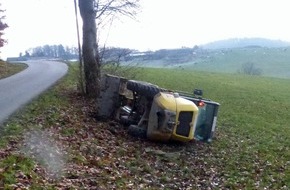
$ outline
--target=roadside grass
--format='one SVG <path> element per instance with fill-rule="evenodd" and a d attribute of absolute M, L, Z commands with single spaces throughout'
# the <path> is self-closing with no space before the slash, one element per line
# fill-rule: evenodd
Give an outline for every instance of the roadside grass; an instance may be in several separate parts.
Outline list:
<path fill-rule="evenodd" d="M 3 78 L 10 76 L 19 72 L 23 70 L 28 67 L 24 64 L 10 64 L 0 60 L 0 79 Z"/>
<path fill-rule="evenodd" d="M 66 90 L 74 88 L 71 81 L 73 77 L 74 72 L 70 72 L 66 77 L 66 79 L 62 79 L 55 87 L 49 90 L 25 107 L 13 115 L 11 119 L 0 126 L 0 188 L 8 189 L 25 188 L 25 185 L 16 185 L 28 183 L 27 181 L 31 181 L 32 185 L 28 185 L 33 189 L 42 189 L 41 186 L 35 185 L 39 183 L 39 175 L 34 171 L 38 169 L 34 158 L 29 156 L 25 156 L 26 152 L 23 152 L 23 142 L 24 134 L 31 131 L 43 130 L 54 123 L 59 117 L 57 111 L 65 109 L 68 105 L 68 98 Z"/>
<path fill-rule="evenodd" d="M 154 83 L 162 87 L 175 90 L 191 91 L 195 88 L 203 88 L 205 97 L 221 103 L 215 140 L 211 144 L 195 142 L 184 144 L 171 143 L 167 144 L 152 142 L 128 136 L 125 129 L 113 121 L 106 123 L 98 121 L 94 118 L 94 103 L 82 98 L 77 92 L 77 64 L 71 64 L 68 75 L 53 88 L 46 92 L 17 114 L 8 122 L 3 125 L 0 140 L 0 186 L 6 189 L 26 188 L 35 189 L 87 189 L 270 189 L 289 189 L 290 185 L 290 142 L 289 137 L 290 133 L 288 112 L 290 108 L 289 85 L 289 80 L 226 74 L 178 70 L 156 69 L 145 69 L 139 79 Z M 51 163 L 45 159 L 38 159 L 37 154 L 52 158 Z M 37 141 L 32 138 L 35 133 L 40 135 Z M 55 161 L 65 161 L 64 165 Z"/>
<path fill-rule="evenodd" d="M 263 187 L 267 189 L 287 189 L 290 185 L 290 120 L 289 116 L 290 104 L 290 88 L 289 84 L 290 80 L 283 79 L 227 74 L 222 74 L 192 71 L 187 71 L 164 69 L 146 69 L 146 74 L 142 75 L 141 80 L 149 81 L 165 88 L 192 92 L 194 88 L 200 88 L 204 90 L 205 97 L 221 103 L 218 119 L 218 127 L 215 141 L 210 145 L 211 157 L 206 158 L 207 162 L 212 164 L 213 168 L 215 168 L 225 177 L 224 182 L 230 188 L 245 188 L 253 189 Z"/>
<path fill-rule="evenodd" d="M 42 95 L 35 100 L 34 100 L 24 108 L 15 113 L 13 117 L 2 125 L 0 130 L 1 132 L 0 145 L 5 145 L 7 142 L 6 137 L 8 138 L 21 135 L 23 131 L 28 129 L 33 128 L 44 120 L 51 124 L 50 120 L 54 120 L 58 117 L 55 113 L 55 110 L 67 106 L 68 104 L 67 98 L 65 93 L 67 89 L 74 88 L 71 81 L 73 76 L 73 71 L 66 76 L 66 80 L 61 80 L 56 87 L 50 89 Z M 36 118 L 36 116 L 41 115 L 48 115 L 49 113 L 49 117 L 43 118 Z M 63 96 L 61 96 L 63 92 Z"/>

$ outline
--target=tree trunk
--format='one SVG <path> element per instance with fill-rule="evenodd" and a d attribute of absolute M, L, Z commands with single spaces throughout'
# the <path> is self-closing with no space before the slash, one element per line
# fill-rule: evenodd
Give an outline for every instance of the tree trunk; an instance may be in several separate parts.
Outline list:
<path fill-rule="evenodd" d="M 90 97 L 95 98 L 99 95 L 100 89 L 100 57 L 98 49 L 97 38 L 97 31 L 95 17 L 96 19 L 96 13 L 94 9 L 94 0 L 79 0 L 79 6 L 80 12 L 83 22 L 83 42 L 82 49 L 83 53 L 84 69 L 86 94 Z"/>

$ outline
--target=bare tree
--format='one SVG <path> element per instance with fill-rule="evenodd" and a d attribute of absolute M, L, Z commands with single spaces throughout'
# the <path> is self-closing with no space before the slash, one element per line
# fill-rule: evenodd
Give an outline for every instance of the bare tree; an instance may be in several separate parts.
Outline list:
<path fill-rule="evenodd" d="M 101 26 L 106 24 L 114 19 L 119 15 L 123 15 L 131 17 L 135 17 L 134 16 L 138 7 L 139 0 L 79 0 L 79 6 L 80 12 L 83 22 L 83 41 L 82 50 L 84 66 L 85 83 L 85 87 L 86 93 L 89 97 L 96 97 L 99 95 L 100 87 L 100 81 L 101 75 L 100 71 L 101 63 L 101 59 L 99 51 L 98 36 L 97 37 L 98 31 L 101 27 Z"/>
<path fill-rule="evenodd" d="M 138 74 L 140 74 L 140 71 L 142 71 L 142 68 L 138 67 L 138 63 L 127 62 L 128 61 L 132 59 L 131 55 L 134 51 L 134 50 L 126 48 L 120 48 L 112 47 L 110 48 L 101 48 L 100 51 L 102 61 L 101 70 L 103 74 L 109 74 L 123 77 L 133 79 L 135 79 Z M 122 64 L 122 62 L 126 62 L 126 63 L 127 64 Z"/>
<path fill-rule="evenodd" d="M 247 62 L 243 64 L 241 69 L 237 71 L 239 72 L 237 73 L 248 75 L 258 75 L 256 76 L 262 75 L 262 69 L 255 66 L 256 65 L 252 62 Z"/>

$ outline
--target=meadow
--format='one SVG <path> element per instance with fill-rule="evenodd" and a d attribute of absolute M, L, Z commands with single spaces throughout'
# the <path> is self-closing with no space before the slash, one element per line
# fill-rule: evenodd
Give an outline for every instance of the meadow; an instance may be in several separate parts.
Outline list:
<path fill-rule="evenodd" d="M 1 157 L 0 164 L 0 187 L 4 189 L 44 189 L 109 189 L 258 189 L 290 189 L 290 129 L 289 125 L 290 95 L 289 79 L 283 79 L 266 77 L 176 69 L 146 68 L 138 69 L 137 79 L 147 81 L 168 89 L 192 92 L 194 88 L 202 89 L 205 97 L 220 103 L 217 128 L 214 140 L 210 143 L 192 142 L 184 144 L 165 143 L 158 143 L 136 138 L 128 135 L 126 129 L 113 121 L 103 122 L 94 118 L 94 101 L 88 101 L 81 96 L 77 90 L 77 65 L 73 64 L 70 68 L 68 75 L 53 88 L 42 95 L 4 125 L 1 131 L 0 148 Z M 31 135 L 41 139 L 39 143 L 29 144 Z"/>
<path fill-rule="evenodd" d="M 246 47 L 242 48 L 223 49 L 213 50 L 204 50 L 200 49 L 198 52 L 193 52 L 197 54 L 188 55 L 190 58 L 186 61 L 181 62 L 183 56 L 178 54 L 174 55 L 169 54 L 160 59 L 152 60 L 134 60 L 146 67 L 165 68 L 183 69 L 187 70 L 202 71 L 210 72 L 227 73 L 237 73 L 241 69 L 243 65 L 247 63 L 251 63 L 255 65 L 255 67 L 261 69 L 262 73 L 262 76 L 276 77 L 281 78 L 290 78 L 290 48 L 277 48 L 255 47 Z M 175 59 L 179 58 L 181 59 L 179 63 L 177 64 Z"/>
<path fill-rule="evenodd" d="M 23 70 L 27 67 L 25 64 L 8 64 L 5 62 L 0 60 L 0 79 L 4 78 L 19 72 Z"/>
<path fill-rule="evenodd" d="M 214 51 L 210 53 L 209 57 L 198 61 L 193 64 L 189 62 L 185 64 L 184 68 L 190 68 L 198 70 L 211 71 L 215 72 L 236 73 L 240 69 L 241 69 L 243 64 L 248 63 L 252 63 L 258 68 L 262 69 L 262 75 L 266 76 L 284 78 L 290 78 L 290 53 L 289 49 L 285 48 L 236 48 L 227 50 L 220 51 Z"/>
<path fill-rule="evenodd" d="M 145 80 L 166 88 L 171 89 L 192 92 L 194 88 L 203 89 L 205 98 L 213 99 L 221 104 L 218 117 L 218 126 L 215 139 L 210 146 L 211 156 L 206 158 L 207 162 L 212 163 L 217 167 L 218 172 L 222 173 L 230 187 L 234 189 L 238 188 L 239 184 L 250 189 L 265 187 L 267 189 L 285 189 L 290 188 L 290 119 L 289 115 L 290 107 L 290 79 L 285 79 L 229 74 L 212 73 L 200 71 L 192 71 L 165 69 L 147 69 L 139 80 Z"/>

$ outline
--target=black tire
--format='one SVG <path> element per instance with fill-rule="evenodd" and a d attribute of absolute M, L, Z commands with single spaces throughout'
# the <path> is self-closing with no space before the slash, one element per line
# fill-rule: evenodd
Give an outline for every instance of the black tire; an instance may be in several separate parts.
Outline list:
<path fill-rule="evenodd" d="M 152 98 L 162 90 L 157 86 L 150 83 L 145 82 L 141 81 L 129 80 L 127 83 L 127 89 L 128 89 L 137 93 L 142 96 L 145 96 L 149 98 Z"/>
<path fill-rule="evenodd" d="M 147 130 L 144 128 L 139 127 L 136 125 L 130 125 L 128 128 L 128 134 L 135 137 L 142 138 L 146 138 L 147 136 Z"/>

